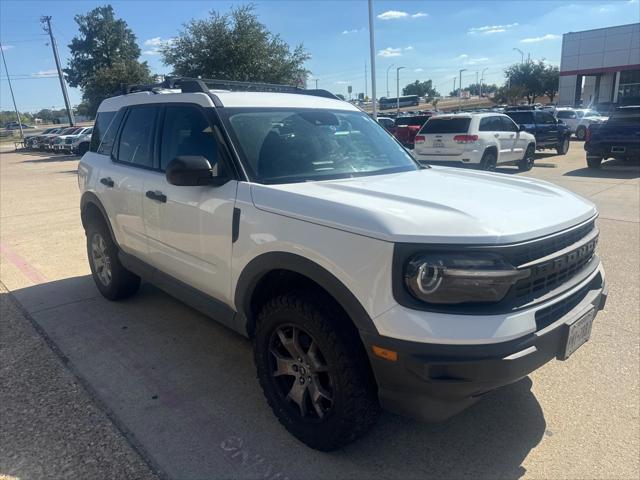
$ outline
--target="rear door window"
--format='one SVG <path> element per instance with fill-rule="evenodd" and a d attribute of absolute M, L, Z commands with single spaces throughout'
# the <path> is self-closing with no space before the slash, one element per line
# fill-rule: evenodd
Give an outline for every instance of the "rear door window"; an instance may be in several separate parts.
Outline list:
<path fill-rule="evenodd" d="M 143 168 L 153 168 L 153 143 L 156 119 L 159 107 L 153 106 L 134 107 L 129 111 L 120 135 L 116 157 L 118 162 L 124 163 Z"/>
<path fill-rule="evenodd" d="M 518 127 L 509 116 L 502 116 L 500 117 L 499 117 L 501 124 L 501 131 L 511 132 L 515 132 L 520 131 Z"/>
<path fill-rule="evenodd" d="M 499 116 L 491 116 L 487 117 L 481 118 L 479 128 L 480 131 L 502 131 L 502 124 Z"/>
<path fill-rule="evenodd" d="M 425 134 L 450 134 L 467 133 L 468 131 L 471 119 L 470 117 L 432 117 L 423 127 L 420 133 Z"/>
<path fill-rule="evenodd" d="M 536 123 L 548 125 L 557 123 L 553 116 L 546 112 L 538 111 L 534 112 Z"/>

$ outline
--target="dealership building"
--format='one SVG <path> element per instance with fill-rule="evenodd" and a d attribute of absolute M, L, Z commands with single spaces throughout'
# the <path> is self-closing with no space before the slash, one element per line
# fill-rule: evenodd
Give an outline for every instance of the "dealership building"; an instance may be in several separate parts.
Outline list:
<path fill-rule="evenodd" d="M 640 23 L 563 34 L 558 99 L 558 105 L 569 106 L 583 106 L 640 104 Z"/>

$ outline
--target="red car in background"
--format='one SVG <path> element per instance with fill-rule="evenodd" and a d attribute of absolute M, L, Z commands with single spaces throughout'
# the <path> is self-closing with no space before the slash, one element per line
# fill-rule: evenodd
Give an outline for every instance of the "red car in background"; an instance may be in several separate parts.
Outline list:
<path fill-rule="evenodd" d="M 395 121 L 394 126 L 388 129 L 391 134 L 404 146 L 413 150 L 415 137 L 418 132 L 431 116 L 435 114 L 434 112 L 429 112 L 418 115 L 398 117 Z"/>

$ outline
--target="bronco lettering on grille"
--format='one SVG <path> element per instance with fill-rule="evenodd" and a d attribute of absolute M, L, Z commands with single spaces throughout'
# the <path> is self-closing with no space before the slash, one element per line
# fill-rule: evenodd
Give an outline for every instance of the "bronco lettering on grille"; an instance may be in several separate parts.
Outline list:
<path fill-rule="evenodd" d="M 568 268 L 584 259 L 589 257 L 595 252 L 598 239 L 597 237 L 587 243 L 568 253 L 544 263 L 532 267 L 531 277 L 547 276 Z"/>

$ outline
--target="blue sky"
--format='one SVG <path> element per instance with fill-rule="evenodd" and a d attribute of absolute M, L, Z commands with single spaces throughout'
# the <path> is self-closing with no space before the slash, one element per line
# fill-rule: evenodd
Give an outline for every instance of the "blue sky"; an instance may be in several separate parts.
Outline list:
<path fill-rule="evenodd" d="M 402 66 L 400 85 L 431 78 L 440 93 L 445 94 L 451 90 L 459 69 L 464 68 L 463 85 L 475 82 L 477 72 L 486 68 L 485 78 L 488 83 L 503 83 L 503 68 L 520 60 L 520 54 L 512 49 L 519 48 L 534 59 L 543 59 L 559 65 L 562 33 L 632 23 L 640 21 L 640 6 L 637 0 L 548 1 L 544 0 L 516 1 L 375 1 L 374 3 L 378 96 L 386 94 L 386 72 L 389 65 Z M 365 62 L 370 70 L 366 1 L 270 1 L 255 1 L 260 20 L 291 45 L 302 43 L 312 56 L 306 66 L 313 73 L 309 85 L 313 86 L 317 77 L 319 87 L 345 94 L 349 84 L 355 93 L 365 90 Z M 50 47 L 39 23 L 40 15 L 51 15 L 62 61 L 66 64 L 70 39 L 78 32 L 73 16 L 106 3 L 90 1 L 28 1 L 3 0 L 0 4 L 0 39 L 2 43 L 19 108 L 26 111 L 64 106 L 58 80 L 52 76 L 55 66 Z M 247 2 L 217 1 L 129 1 L 111 1 L 118 17 L 125 19 L 136 35 L 141 48 L 154 73 L 167 73 L 171 70 L 163 65 L 157 51 L 157 44 L 176 35 L 190 18 L 205 18 L 210 10 L 226 11 L 232 6 Z M 3 66 L 0 76 L 0 110 L 13 109 Z M 393 97 L 395 90 L 395 67 L 389 74 L 389 88 Z M 81 94 L 77 89 L 70 89 L 72 104 L 79 103 Z"/>

